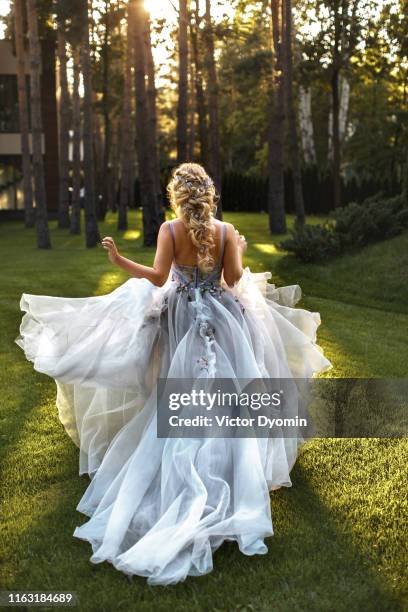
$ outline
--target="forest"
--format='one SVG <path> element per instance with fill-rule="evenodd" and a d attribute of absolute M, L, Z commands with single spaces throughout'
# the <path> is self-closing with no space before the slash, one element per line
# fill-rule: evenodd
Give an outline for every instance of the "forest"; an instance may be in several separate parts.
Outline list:
<path fill-rule="evenodd" d="M 25 225 L 36 224 L 39 248 L 50 247 L 41 145 L 43 114 L 41 108 L 41 40 L 51 41 L 55 49 L 55 68 L 57 72 L 59 180 L 58 225 L 74 234 L 80 232 L 80 208 L 85 210 L 86 246 L 95 246 L 99 239 L 98 222 L 103 220 L 108 210 L 117 213 L 118 230 L 127 228 L 129 207 L 142 208 L 144 245 L 154 245 L 166 208 L 165 185 L 172 167 L 185 160 L 198 161 L 207 167 L 221 195 L 220 218 L 223 210 L 267 213 L 269 232 L 280 235 L 287 231 L 286 215 L 293 212 L 300 227 L 310 214 L 327 214 L 350 203 L 361 203 L 374 196 L 392 197 L 402 192 L 406 165 L 408 49 L 406 0 L 317 0 L 225 1 L 117 0 L 16 0 L 6 20 L 6 35 L 12 42 L 21 72 L 18 76 L 19 114 L 22 143 Z M 30 87 L 24 77 L 24 53 L 30 56 Z M 30 124 L 34 143 L 31 158 L 28 145 Z"/>

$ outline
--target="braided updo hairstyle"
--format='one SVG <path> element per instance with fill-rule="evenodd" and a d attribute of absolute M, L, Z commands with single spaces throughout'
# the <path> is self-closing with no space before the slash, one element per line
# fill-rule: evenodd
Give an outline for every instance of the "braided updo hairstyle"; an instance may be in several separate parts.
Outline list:
<path fill-rule="evenodd" d="M 210 272 L 214 266 L 214 258 L 211 253 L 215 243 L 212 220 L 216 211 L 218 198 L 213 182 L 202 166 L 196 163 L 182 163 L 173 171 L 172 177 L 167 187 L 171 207 L 182 220 L 193 243 L 198 248 L 197 261 L 199 269 L 204 272 Z"/>

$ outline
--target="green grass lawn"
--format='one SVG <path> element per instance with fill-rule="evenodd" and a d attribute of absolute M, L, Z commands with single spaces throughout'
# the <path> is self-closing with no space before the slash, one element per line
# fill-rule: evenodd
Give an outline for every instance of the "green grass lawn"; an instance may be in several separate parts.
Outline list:
<path fill-rule="evenodd" d="M 130 580 L 107 564 L 90 564 L 91 546 L 72 537 L 73 529 L 86 519 L 74 510 L 89 481 L 86 476 L 78 477 L 78 452 L 59 422 L 55 405 L 55 385 L 53 380 L 35 372 L 14 341 L 21 318 L 18 304 L 22 292 L 77 297 L 107 293 L 128 278 L 125 273 L 110 266 L 102 247 L 86 250 L 82 237 L 72 237 L 51 222 L 53 251 L 36 250 L 34 230 L 25 230 L 18 222 L 3 223 L 0 232 L 1 280 L 0 310 L 1 324 L 0 336 L 2 401 L 0 406 L 2 516 L 0 546 L 0 588 L 27 590 L 75 590 L 84 611 L 138 610 L 299 611 L 380 611 L 408 609 L 406 537 L 404 526 L 407 514 L 406 488 L 407 440 L 313 440 L 304 445 L 292 474 L 295 487 L 271 493 L 275 537 L 268 539 L 269 553 L 262 557 L 244 557 L 233 542 L 224 544 L 214 557 L 214 572 L 204 577 L 187 579 L 185 583 L 169 587 L 149 587 L 141 577 Z M 305 293 L 301 305 L 322 314 L 319 342 L 334 365 L 332 376 L 406 377 L 408 360 L 406 333 L 408 326 L 408 233 L 323 265 L 303 265 L 275 247 L 267 232 L 267 216 L 260 214 L 227 214 L 225 219 L 233 223 L 248 237 L 249 246 L 246 261 L 253 271 L 270 270 L 277 285 L 299 283 Z M 140 218 L 130 214 L 130 230 L 119 235 L 112 214 L 101 227 L 101 233 L 114 235 L 123 254 L 142 263 L 151 263 L 154 250 L 141 248 Z"/>

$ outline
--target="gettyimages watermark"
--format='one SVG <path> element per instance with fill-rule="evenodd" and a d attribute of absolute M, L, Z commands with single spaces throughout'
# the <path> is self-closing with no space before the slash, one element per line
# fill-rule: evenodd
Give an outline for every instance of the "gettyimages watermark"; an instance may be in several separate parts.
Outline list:
<path fill-rule="evenodd" d="M 159 438 L 252 437 L 267 438 L 358 437 L 406 437 L 408 432 L 408 379 L 344 379 L 332 378 L 310 379 L 265 378 L 253 379 L 179 379 L 159 379 L 157 390 L 157 434 Z"/>

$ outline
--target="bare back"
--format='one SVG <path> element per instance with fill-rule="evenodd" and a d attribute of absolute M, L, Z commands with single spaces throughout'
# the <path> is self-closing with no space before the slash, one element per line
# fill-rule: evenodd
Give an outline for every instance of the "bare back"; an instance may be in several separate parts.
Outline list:
<path fill-rule="evenodd" d="M 157 248 L 152 268 L 132 261 L 120 255 L 117 251 L 112 238 L 108 237 L 104 239 L 105 243 L 104 248 L 114 251 L 115 262 L 137 278 L 145 278 L 160 287 L 167 281 L 172 264 L 198 269 L 197 264 L 197 249 L 190 239 L 188 232 L 180 219 L 163 223 L 160 228 L 157 243 Z M 225 281 L 230 287 L 242 276 L 242 251 L 239 246 L 235 228 L 229 223 L 222 223 L 214 218 L 213 222 L 215 230 L 215 243 L 212 254 L 214 261 L 214 270 L 223 275 Z"/>
<path fill-rule="evenodd" d="M 180 219 L 175 219 L 169 223 L 170 232 L 173 232 L 174 242 L 174 259 L 175 263 L 181 266 L 197 266 L 197 255 L 198 249 L 192 242 L 189 233 L 184 224 Z M 215 263 L 218 261 L 224 249 L 223 240 L 225 243 L 225 235 L 224 224 L 216 219 L 214 219 L 213 224 L 215 231 L 214 241 L 215 245 L 211 252 L 213 258 Z"/>

